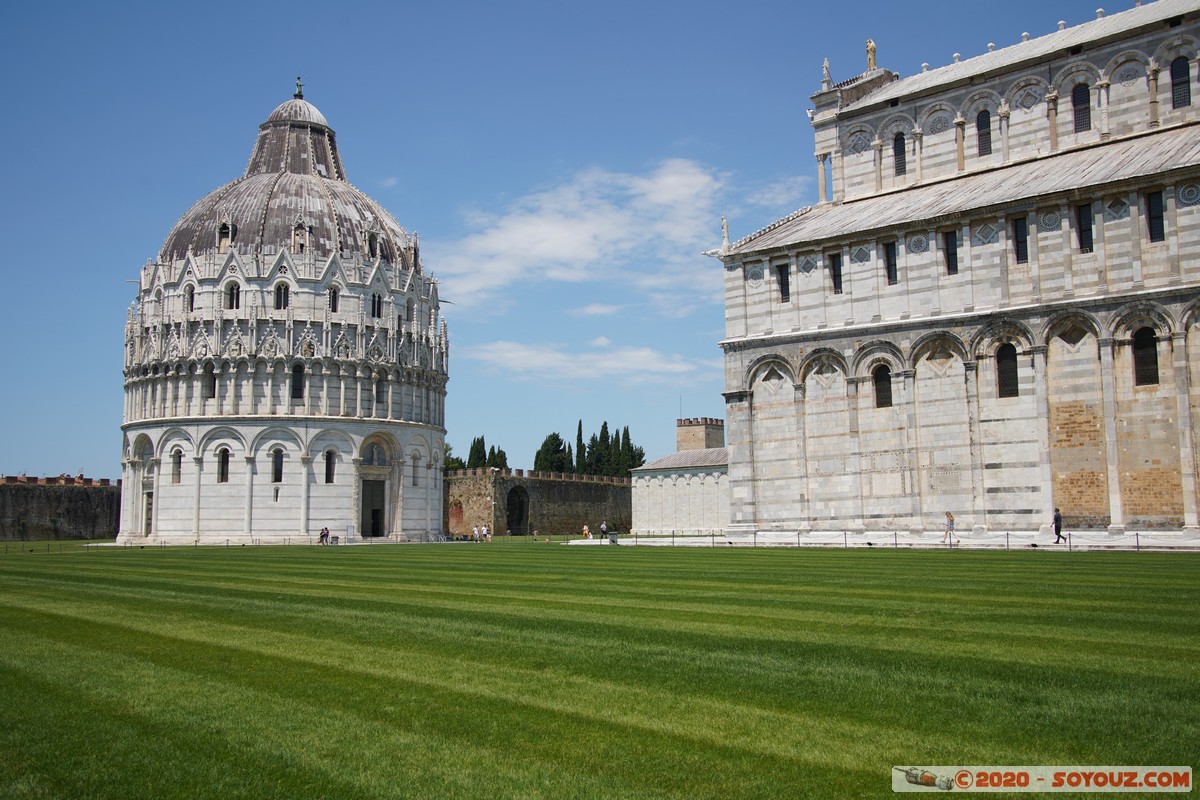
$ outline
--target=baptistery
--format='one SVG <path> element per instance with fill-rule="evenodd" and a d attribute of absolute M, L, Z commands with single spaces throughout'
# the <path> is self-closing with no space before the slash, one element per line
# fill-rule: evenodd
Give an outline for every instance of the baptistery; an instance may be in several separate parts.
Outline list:
<path fill-rule="evenodd" d="M 428 539 L 440 533 L 442 517 L 445 394 L 448 377 L 448 335 L 439 313 L 438 284 L 422 265 L 417 235 L 407 233 L 385 209 L 348 182 L 333 130 L 319 110 L 305 100 L 299 80 L 295 93 L 262 122 L 244 175 L 204 196 L 177 221 L 156 258 L 142 266 L 125 326 L 121 541 L 216 544 L 313 544 L 327 527 L 332 542 Z"/>

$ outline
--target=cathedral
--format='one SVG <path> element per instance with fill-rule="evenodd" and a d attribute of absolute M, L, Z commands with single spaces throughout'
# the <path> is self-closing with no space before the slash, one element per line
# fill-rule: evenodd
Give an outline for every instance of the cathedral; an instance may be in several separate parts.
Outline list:
<path fill-rule="evenodd" d="M 1197 69 L 1200 1 L 1158 0 L 1022 41 L 903 78 L 877 65 L 875 43 L 867 41 L 865 72 L 835 83 L 827 61 L 813 102 L 819 201 L 711 253 L 723 262 L 726 301 L 725 384 L 730 531 L 939 530 L 947 510 L 957 517 L 959 531 L 1044 530 L 1059 507 L 1068 526 L 1121 532 L 1138 527 L 1199 532 L 1196 420 L 1200 413 L 1200 122 Z"/>
<path fill-rule="evenodd" d="M 424 269 L 418 244 L 379 204 L 348 183 L 333 130 L 319 110 L 305 100 L 298 80 L 296 92 L 261 123 L 244 175 L 202 197 L 175 223 L 157 257 L 140 269 L 137 297 L 126 317 L 124 359 L 123 485 L 119 543 L 277 544 L 315 542 L 323 527 L 342 541 L 424 539 L 441 532 L 448 341 L 446 325 L 439 315 L 438 283 Z"/>

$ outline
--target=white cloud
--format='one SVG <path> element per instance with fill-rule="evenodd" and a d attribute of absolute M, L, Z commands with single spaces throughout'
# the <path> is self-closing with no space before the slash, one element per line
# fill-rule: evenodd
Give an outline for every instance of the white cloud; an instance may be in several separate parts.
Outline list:
<path fill-rule="evenodd" d="M 604 336 L 600 336 L 592 340 L 591 344 L 596 347 L 606 347 L 612 344 L 610 339 Z"/>
<path fill-rule="evenodd" d="M 399 184 L 399 178 L 395 177 L 386 177 L 381 182 L 381 186 L 384 188 L 393 188 Z"/>
<path fill-rule="evenodd" d="M 569 312 L 576 316 L 607 316 L 619 313 L 623 307 L 618 305 L 597 303 L 592 303 L 573 310 Z"/>
<path fill-rule="evenodd" d="M 608 341 L 604 339 L 605 349 L 576 352 L 567 352 L 552 345 L 497 341 L 463 347 L 459 353 L 460 357 L 482 362 L 490 369 L 519 380 L 583 381 L 591 384 L 597 381 L 609 381 L 631 384 L 663 383 L 677 386 L 693 378 L 704 379 L 712 372 L 709 363 L 697 364 L 680 355 L 660 352 L 646 347 L 607 347 Z"/>
<path fill-rule="evenodd" d="M 424 243 L 447 297 L 460 307 L 502 302 L 505 288 L 518 284 L 525 288 L 545 282 L 578 283 L 601 280 L 621 281 L 640 290 L 644 296 L 633 299 L 680 313 L 695 303 L 720 301 L 720 270 L 699 253 L 719 243 L 719 218 L 715 203 L 724 186 L 722 176 L 689 159 L 668 159 L 643 176 L 594 168 L 581 172 L 563 184 L 522 196 L 500 213 L 473 212 L 465 222 L 475 231 L 456 241 Z M 598 303 L 581 313 L 613 313 Z"/>

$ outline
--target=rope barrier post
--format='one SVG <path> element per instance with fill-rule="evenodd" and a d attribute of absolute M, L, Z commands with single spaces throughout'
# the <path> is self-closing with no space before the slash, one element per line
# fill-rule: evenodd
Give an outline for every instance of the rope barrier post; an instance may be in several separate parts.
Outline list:
<path fill-rule="evenodd" d="M 1068 548 L 1069 552 L 1073 550 L 1072 541 L 1072 534 L 1069 530 L 1067 537 L 1068 541 Z"/>
<path fill-rule="evenodd" d="M 894 531 L 894 549 L 898 549 L 898 531 Z"/>
<path fill-rule="evenodd" d="M 1006 551 L 1010 549 L 1009 539 L 1010 537 L 1010 533 L 1006 531 L 1005 538 L 1006 544 L 1006 548 L 1005 546 Z"/>
<path fill-rule="evenodd" d="M 848 549 L 848 538 L 847 533 L 844 529 L 843 533 L 844 545 L 844 549 Z"/>
<path fill-rule="evenodd" d="M 676 533 L 675 529 L 672 529 L 672 547 L 676 546 L 675 545 L 675 533 Z"/>
<path fill-rule="evenodd" d="M 1135 551 L 1140 551 L 1140 537 L 1139 532 L 1135 531 Z"/>

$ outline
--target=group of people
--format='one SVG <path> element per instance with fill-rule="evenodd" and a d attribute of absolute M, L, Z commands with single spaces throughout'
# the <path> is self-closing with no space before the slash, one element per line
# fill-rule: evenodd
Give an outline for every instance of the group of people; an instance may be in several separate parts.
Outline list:
<path fill-rule="evenodd" d="M 950 511 L 945 511 L 945 528 L 942 543 L 952 544 L 961 541 L 955 535 L 955 519 L 953 515 Z M 1052 521 L 1052 526 L 1055 537 L 1054 544 L 1065 543 L 1069 543 L 1068 538 L 1062 534 L 1062 526 L 1063 522 L 1061 513 L 1059 508 L 1055 506 Z"/>
<path fill-rule="evenodd" d="M 610 544 L 618 544 L 617 534 L 615 530 L 610 533 L 606 520 L 601 522 L 599 530 L 599 537 L 602 541 L 605 537 L 609 539 Z M 582 528 L 582 539 L 592 539 L 593 537 L 588 525 L 585 524 Z"/>
<path fill-rule="evenodd" d="M 328 527 L 323 527 L 319 534 L 318 541 L 319 545 L 328 545 L 330 542 L 330 532 Z"/>
<path fill-rule="evenodd" d="M 492 538 L 492 534 L 488 526 L 486 524 L 481 527 L 477 525 L 473 527 L 472 534 L 472 539 L 475 543 L 486 542 L 491 542 Z"/>

